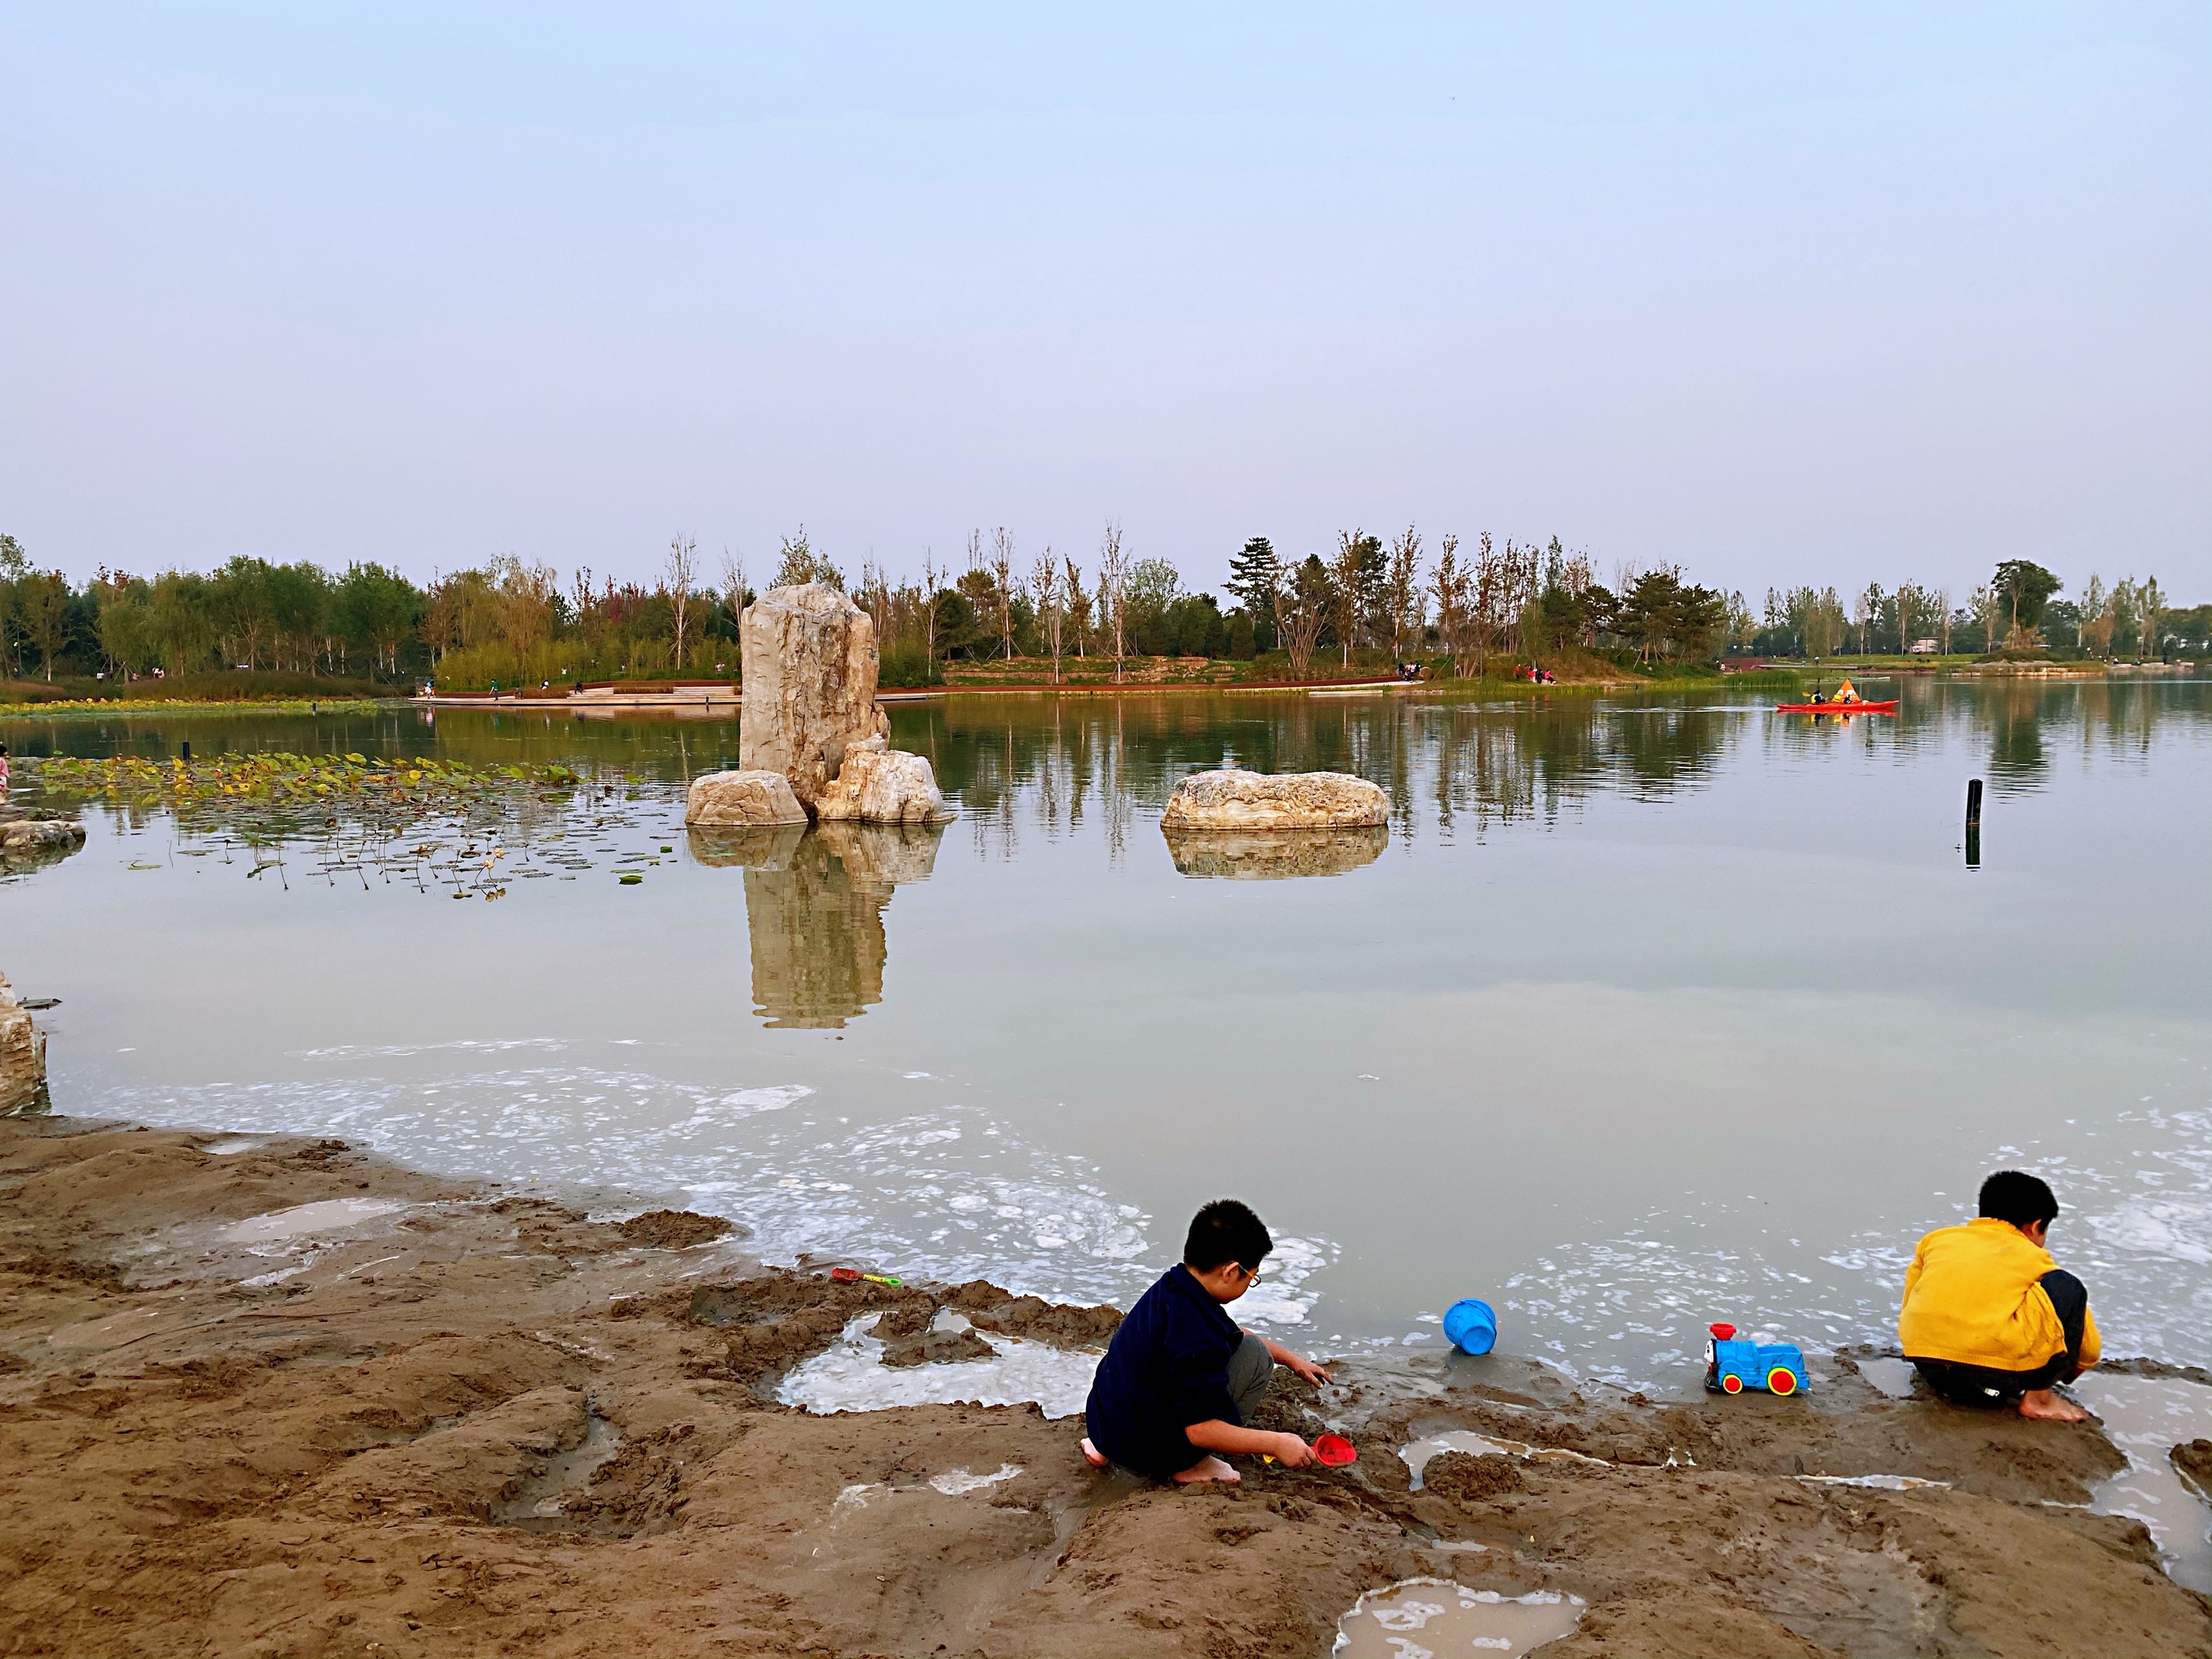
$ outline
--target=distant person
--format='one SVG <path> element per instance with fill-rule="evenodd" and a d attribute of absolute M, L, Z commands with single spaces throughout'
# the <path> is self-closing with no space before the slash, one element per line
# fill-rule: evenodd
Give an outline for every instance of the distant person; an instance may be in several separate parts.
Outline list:
<path fill-rule="evenodd" d="M 1170 1268 L 1138 1300 L 1115 1334 L 1088 1396 L 1084 1455 L 1095 1468 L 1114 1465 L 1180 1484 L 1241 1480 L 1218 1453 L 1271 1455 L 1289 1468 L 1304 1466 L 1312 1455 L 1306 1441 L 1293 1433 L 1261 1431 L 1244 1425 L 1266 1396 L 1275 1364 L 1284 1364 L 1316 1387 L 1330 1380 L 1320 1366 L 1239 1327 L 1224 1310 L 1261 1279 L 1260 1266 L 1273 1242 L 1260 1218 L 1243 1202 L 1224 1198 L 1203 1206 L 1190 1224 L 1181 1264 Z"/>
<path fill-rule="evenodd" d="M 0 743 L 0 801 L 3 801 L 9 791 L 10 781 L 10 769 L 9 752 L 6 744 Z"/>
<path fill-rule="evenodd" d="M 2082 1282 L 2057 1266 L 2045 1246 L 2060 1206 L 2045 1182 L 2025 1172 L 2005 1170 L 1991 1175 L 1980 1188 L 1978 1219 L 1929 1233 L 1921 1242 L 1906 1276 L 1898 1334 L 1904 1353 L 1938 1395 L 1957 1405 L 2014 1407 L 2025 1417 L 2065 1422 L 2084 1421 L 2088 1413 L 2053 1391 L 2096 1364 L 2102 1348 Z"/>
<path fill-rule="evenodd" d="M 1862 700 L 1852 682 L 1847 678 L 1839 686 L 1832 701 L 1840 703 L 1855 703 Z"/>

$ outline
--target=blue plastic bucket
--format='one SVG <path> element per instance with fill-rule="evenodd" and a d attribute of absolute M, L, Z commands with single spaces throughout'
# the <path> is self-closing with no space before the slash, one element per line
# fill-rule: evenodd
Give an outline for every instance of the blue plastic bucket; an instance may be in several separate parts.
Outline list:
<path fill-rule="evenodd" d="M 1474 1356 L 1489 1353 L 1496 1341 L 1497 1317 L 1492 1307 L 1481 1299 L 1469 1298 L 1455 1303 L 1443 1315 L 1443 1329 L 1448 1339 L 1462 1352 Z"/>

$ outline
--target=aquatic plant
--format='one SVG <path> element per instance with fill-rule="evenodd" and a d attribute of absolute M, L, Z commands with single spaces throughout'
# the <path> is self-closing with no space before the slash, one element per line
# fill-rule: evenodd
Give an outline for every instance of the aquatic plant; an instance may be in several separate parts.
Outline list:
<path fill-rule="evenodd" d="M 401 805 L 508 791 L 519 785 L 575 786 L 584 782 L 581 774 L 560 765 L 473 767 L 465 763 L 428 757 L 374 761 L 358 753 L 319 757 L 268 751 L 244 756 L 227 754 L 194 761 L 124 756 L 94 758 L 54 757 L 25 761 L 24 769 L 50 793 L 82 798 L 102 796 L 118 801 L 181 803 L 235 800 L 297 803 L 370 798 Z"/>

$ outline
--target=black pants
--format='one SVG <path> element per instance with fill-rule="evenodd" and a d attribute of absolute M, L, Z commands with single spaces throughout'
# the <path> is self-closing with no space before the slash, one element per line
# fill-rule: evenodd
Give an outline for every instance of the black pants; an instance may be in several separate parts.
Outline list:
<path fill-rule="evenodd" d="M 1961 1406 L 1991 1407 L 2016 1405 L 2024 1394 L 2074 1380 L 2080 1373 L 2079 1356 L 2083 1337 L 2087 1304 L 2086 1289 L 2074 1275 L 2056 1268 L 2039 1280 L 2060 1319 L 2066 1347 L 2032 1370 L 2007 1370 L 1943 1360 L 1915 1358 L 1911 1360 L 1934 1392 L 1950 1403 Z"/>

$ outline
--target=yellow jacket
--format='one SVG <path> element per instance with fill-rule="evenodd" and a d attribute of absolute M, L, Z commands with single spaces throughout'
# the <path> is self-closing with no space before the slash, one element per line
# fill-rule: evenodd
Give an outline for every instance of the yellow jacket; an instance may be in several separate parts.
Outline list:
<path fill-rule="evenodd" d="M 2039 1279 L 2057 1267 L 2052 1256 L 2009 1223 L 1992 1218 L 1978 1218 L 1964 1224 L 1936 1230 L 1922 1239 L 1907 1273 L 1899 1325 L 1899 1340 L 1905 1355 L 2017 1372 L 2033 1370 L 2067 1349 L 2062 1322 Z M 2096 1362 L 2102 1349 L 2094 1318 L 2085 1310 L 2079 1362 L 2085 1369 Z"/>

